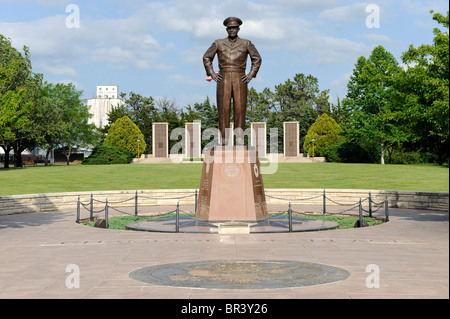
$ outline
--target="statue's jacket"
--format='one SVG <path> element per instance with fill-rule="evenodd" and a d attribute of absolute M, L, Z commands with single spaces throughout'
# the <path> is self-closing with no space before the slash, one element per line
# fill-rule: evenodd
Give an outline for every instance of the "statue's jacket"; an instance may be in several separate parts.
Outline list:
<path fill-rule="evenodd" d="M 203 57 L 204 67 L 208 76 L 210 76 L 214 73 L 213 64 L 214 57 L 217 53 L 218 59 L 218 63 L 220 72 L 238 72 L 245 73 L 247 61 L 247 56 L 250 56 L 251 62 L 251 68 L 249 73 L 255 78 L 261 65 L 262 60 L 260 54 L 250 40 L 242 39 L 237 37 L 235 41 L 230 41 L 229 38 L 221 39 L 215 41 L 206 52 Z"/>

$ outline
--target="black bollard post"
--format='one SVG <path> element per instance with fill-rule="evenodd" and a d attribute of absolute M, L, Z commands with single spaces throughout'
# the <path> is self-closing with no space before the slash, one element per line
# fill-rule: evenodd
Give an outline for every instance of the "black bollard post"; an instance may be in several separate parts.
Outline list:
<path fill-rule="evenodd" d="M 90 219 L 92 222 L 93 218 L 93 195 L 91 192 L 90 205 Z"/>
<path fill-rule="evenodd" d="M 292 232 L 292 215 L 291 202 L 289 202 L 288 214 L 289 216 L 289 232 Z"/>
<path fill-rule="evenodd" d="M 369 192 L 369 217 L 372 217 L 372 203 L 371 192 Z"/>
<path fill-rule="evenodd" d="M 385 208 L 385 214 L 386 222 L 390 221 L 389 220 L 389 213 L 388 200 L 386 195 L 385 200 L 385 204 L 384 202 Z"/>
<path fill-rule="evenodd" d="M 179 233 L 179 202 L 177 202 L 176 217 L 176 233 Z"/>
<path fill-rule="evenodd" d="M 359 204 L 359 227 L 363 227 L 363 223 L 362 210 L 361 198 L 360 197 Z"/>
<path fill-rule="evenodd" d="M 109 225 L 108 220 L 109 216 L 107 215 L 109 215 L 108 208 L 108 201 L 106 198 L 105 209 L 105 227 L 107 230 Z"/>
<path fill-rule="evenodd" d="M 76 222 L 79 223 L 80 223 L 80 196 L 78 196 L 77 207 L 77 217 Z"/>
<path fill-rule="evenodd" d="M 198 197 L 197 188 L 195 191 L 195 204 L 194 211 L 197 212 L 197 207 L 198 203 L 197 200 L 198 202 Z"/>
<path fill-rule="evenodd" d="M 323 191 L 323 215 L 327 214 L 326 213 L 326 194 L 324 189 Z"/>
<path fill-rule="evenodd" d="M 139 215 L 138 214 L 138 194 L 136 190 L 135 197 L 135 216 Z"/>

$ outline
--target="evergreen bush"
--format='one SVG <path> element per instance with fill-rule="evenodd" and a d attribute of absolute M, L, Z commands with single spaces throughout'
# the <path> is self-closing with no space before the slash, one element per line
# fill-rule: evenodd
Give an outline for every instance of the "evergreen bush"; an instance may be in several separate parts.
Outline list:
<path fill-rule="evenodd" d="M 139 155 L 144 154 L 147 145 L 145 141 L 144 136 L 136 124 L 135 125 L 127 115 L 116 120 L 110 128 L 106 137 L 104 141 L 104 145 L 117 146 L 132 153 L 133 157 L 137 157 L 138 153 L 138 147 L 137 138 L 139 137 L 140 141 L 139 146 Z"/>
<path fill-rule="evenodd" d="M 133 158 L 133 154 L 128 151 L 116 146 L 101 145 L 96 147 L 95 147 L 91 155 L 84 160 L 82 164 L 91 165 L 114 164 L 127 164 L 131 162 Z"/>
<path fill-rule="evenodd" d="M 304 141 L 303 147 L 305 152 L 312 156 L 313 147 L 312 146 L 312 137 L 314 136 L 315 141 L 314 144 L 314 156 L 318 157 L 320 156 L 324 156 L 325 150 L 328 146 L 344 141 L 344 137 L 340 135 L 342 131 L 341 127 L 335 120 L 324 113 L 309 129 Z"/>

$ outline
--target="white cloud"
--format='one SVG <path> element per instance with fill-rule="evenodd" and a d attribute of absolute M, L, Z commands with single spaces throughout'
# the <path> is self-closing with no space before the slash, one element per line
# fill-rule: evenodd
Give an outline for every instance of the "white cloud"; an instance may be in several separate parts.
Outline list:
<path fill-rule="evenodd" d="M 371 33 L 361 34 L 361 38 L 370 42 L 380 43 L 385 42 L 392 42 L 392 39 L 388 36 L 379 34 Z"/>
<path fill-rule="evenodd" d="M 343 62 L 351 61 L 355 61 L 360 56 L 366 54 L 370 52 L 370 48 L 364 44 L 345 39 L 323 36 L 315 39 L 313 44 L 314 48 L 314 53 L 317 63 L 322 64 L 339 64 Z"/>
<path fill-rule="evenodd" d="M 271 0 L 262 0 L 263 3 L 266 3 L 272 6 L 276 5 L 277 6 L 284 9 L 307 13 L 312 12 L 318 12 L 337 5 L 341 2 L 338 0 L 323 0 L 319 1 L 315 0 L 279 0 L 275 1 Z"/>
<path fill-rule="evenodd" d="M 43 70 L 52 74 L 57 75 L 71 76 L 75 77 L 78 76 L 77 71 L 72 67 L 64 65 L 56 65 L 52 66 L 48 65 L 45 65 L 41 67 Z"/>
<path fill-rule="evenodd" d="M 332 81 L 331 80 L 331 85 L 333 88 L 340 89 L 346 89 L 352 73 L 346 73 L 342 75 L 341 76 L 341 77 Z"/>
<path fill-rule="evenodd" d="M 245 30 L 245 34 L 249 36 L 256 39 L 263 39 L 266 41 L 282 40 L 286 36 L 284 28 L 275 21 L 266 20 L 254 21 L 251 20 L 246 22 Z"/>
<path fill-rule="evenodd" d="M 56 75 L 76 75 L 76 70 L 66 66 L 78 63 L 89 63 L 93 61 L 97 63 L 106 63 L 111 67 L 117 68 L 158 69 L 167 69 L 171 67 L 159 62 L 160 43 L 149 33 L 151 23 L 146 20 L 138 20 L 131 17 L 124 19 L 91 19 L 87 16 L 80 21 L 80 28 L 66 28 L 66 15 L 58 15 L 27 22 L 0 23 L 0 29 L 4 35 L 13 39 L 13 45 L 20 49 L 24 44 L 30 48 L 33 65 L 39 66 L 44 70 Z"/>
<path fill-rule="evenodd" d="M 69 4 L 73 2 L 73 0 L 0 0 L 0 3 L 12 3 L 16 4 L 20 3 L 25 4 L 31 4 L 40 6 L 45 7 L 57 7 L 64 8 Z"/>
<path fill-rule="evenodd" d="M 168 79 L 171 81 L 174 81 L 183 84 L 187 85 L 200 86 L 205 86 L 209 83 L 206 80 L 206 75 L 205 78 L 203 80 L 193 79 L 187 76 L 182 75 L 178 74 L 171 74 L 173 75 L 169 75 Z"/>
<path fill-rule="evenodd" d="M 85 91 L 86 89 L 83 84 L 78 83 L 78 82 L 71 79 L 64 79 L 57 82 L 59 83 L 68 84 L 72 83 L 75 87 L 76 89 L 81 91 Z"/>
<path fill-rule="evenodd" d="M 363 3 L 355 3 L 355 4 L 332 8 L 326 9 L 319 14 L 319 18 L 321 18 L 336 22 L 346 22 L 346 23 L 354 21 L 364 21 L 366 17 L 366 13 L 365 11 L 367 4 Z"/>
<path fill-rule="evenodd" d="M 448 1 L 444 0 L 423 1 L 407 0 L 402 0 L 401 5 L 404 10 L 412 14 L 423 15 L 429 15 L 429 10 L 433 10 L 440 13 L 445 14 L 445 12 L 449 10 L 449 5 Z"/>

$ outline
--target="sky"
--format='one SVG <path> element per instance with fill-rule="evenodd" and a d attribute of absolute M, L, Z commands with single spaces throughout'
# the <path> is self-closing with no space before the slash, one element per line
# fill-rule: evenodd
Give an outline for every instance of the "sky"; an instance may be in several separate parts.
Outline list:
<path fill-rule="evenodd" d="M 351 1 L 331 0 L 176 0 L 168 1 L 130 0 L 92 0 L 88 1 L 62 0 L 0 0 L 0 34 L 10 38 L 14 47 L 21 51 L 24 45 L 30 49 L 33 72 L 43 74 L 46 81 L 54 83 L 74 83 L 86 99 L 94 97 L 97 85 L 118 85 L 121 93 L 133 92 L 156 99 L 165 98 L 172 100 L 180 108 L 202 102 L 208 97 L 215 103 L 216 83 L 207 81 L 202 59 L 204 53 L 214 41 L 228 36 L 222 21 L 229 16 L 239 17 L 243 22 L 238 36 L 252 41 L 262 57 L 262 64 L 258 75 L 248 84 L 260 93 L 265 87 L 274 91 L 276 86 L 301 73 L 318 78 L 320 90 L 329 90 L 331 104 L 345 97 L 347 84 L 358 57 L 369 56 L 375 46 L 381 45 L 401 62 L 401 55 L 411 45 L 432 44 L 433 28 L 438 26 L 429 11 L 444 13 L 450 9 L 446 0 Z M 217 57 L 213 63 L 217 70 Z"/>

